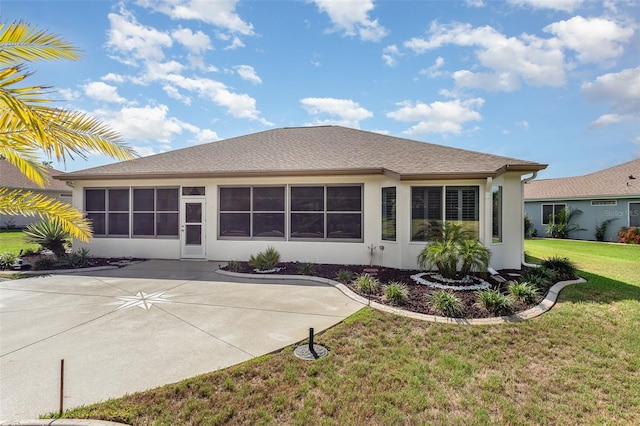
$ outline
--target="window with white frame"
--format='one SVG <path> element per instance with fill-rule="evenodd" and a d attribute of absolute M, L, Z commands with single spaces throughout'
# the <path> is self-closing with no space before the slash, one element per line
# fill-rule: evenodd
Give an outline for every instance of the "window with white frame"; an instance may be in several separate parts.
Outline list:
<path fill-rule="evenodd" d="M 629 227 L 640 227 L 640 202 L 630 202 L 629 204 L 628 211 L 629 223 Z"/>
<path fill-rule="evenodd" d="M 285 186 L 258 186 L 248 187 L 221 187 L 219 191 L 219 236 L 225 238 L 285 238 Z"/>
<path fill-rule="evenodd" d="M 396 241 L 396 187 L 386 187 L 382 189 L 382 222 L 381 239 L 387 241 Z"/>
<path fill-rule="evenodd" d="M 591 206 L 617 206 L 617 200 L 591 200 Z"/>
<path fill-rule="evenodd" d="M 492 243 L 498 243 L 502 242 L 502 235 L 503 195 L 503 187 L 494 185 L 492 188 Z"/>
<path fill-rule="evenodd" d="M 565 208 L 566 208 L 566 204 L 542 204 L 542 225 L 548 225 L 549 223 L 553 224 L 555 223 L 555 219 L 560 212 Z"/>

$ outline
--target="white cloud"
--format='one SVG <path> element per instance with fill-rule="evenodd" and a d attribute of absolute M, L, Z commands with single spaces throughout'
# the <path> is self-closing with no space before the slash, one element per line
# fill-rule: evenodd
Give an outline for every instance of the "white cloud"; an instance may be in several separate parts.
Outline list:
<path fill-rule="evenodd" d="M 140 60 L 146 61 L 151 60 L 158 61 L 164 59 L 164 54 L 163 49 L 172 46 L 172 39 L 170 35 L 154 28 L 142 25 L 137 22 L 134 16 L 122 9 L 121 14 L 110 13 L 108 16 L 110 23 L 110 28 L 107 35 L 107 46 L 121 56 L 116 56 L 116 59 L 126 64 L 135 65 Z"/>
<path fill-rule="evenodd" d="M 89 97 L 96 100 L 101 101 L 115 103 L 122 103 L 126 102 L 126 99 L 118 95 L 116 87 L 107 84 L 103 82 L 91 82 L 82 86 L 85 94 Z"/>
<path fill-rule="evenodd" d="M 421 69 L 418 74 L 425 75 L 426 75 L 433 78 L 443 75 L 443 72 L 439 70 L 445 63 L 445 59 L 441 57 L 437 57 L 433 65 L 425 69 Z"/>
<path fill-rule="evenodd" d="M 66 101 L 70 101 L 79 99 L 81 94 L 76 90 L 71 89 L 67 88 L 57 89 L 57 95 L 54 97 L 60 100 Z"/>
<path fill-rule="evenodd" d="M 469 87 L 508 91 L 517 89 L 521 82 L 533 86 L 559 86 L 565 83 L 564 56 L 559 43 L 555 38 L 547 40 L 525 34 L 518 38 L 505 36 L 489 26 L 474 27 L 470 24 L 456 23 L 442 25 L 435 22 L 430 26 L 428 38 L 412 38 L 404 43 L 405 47 L 419 54 L 448 45 L 479 48 L 475 53 L 481 65 L 489 70 L 485 72 L 462 70 L 453 74 L 457 84 L 461 87 Z"/>
<path fill-rule="evenodd" d="M 235 11 L 238 0 L 218 0 L 214 1 L 206 0 L 138 0 L 137 3 L 142 6 L 164 14 L 175 20 L 180 19 L 186 20 L 190 19 L 212 24 L 226 31 L 243 35 L 249 36 L 254 34 L 253 25 L 244 21 Z"/>
<path fill-rule="evenodd" d="M 589 125 L 592 127 L 602 127 L 623 122 L 640 122 L 640 67 L 623 70 L 617 73 L 611 73 L 600 76 L 594 81 L 583 84 L 581 90 L 584 96 L 591 102 L 604 102 L 610 105 L 609 112 L 601 116 Z"/>
<path fill-rule="evenodd" d="M 101 80 L 116 83 L 122 83 L 126 81 L 126 77 L 122 75 L 110 72 L 102 77 L 101 76 Z"/>
<path fill-rule="evenodd" d="M 398 49 L 397 45 L 391 45 L 384 48 L 382 57 L 386 65 L 390 67 L 394 67 L 397 63 L 397 58 L 402 55 Z"/>
<path fill-rule="evenodd" d="M 211 41 L 209 37 L 201 31 L 194 33 L 189 28 L 181 28 L 171 32 L 172 37 L 185 47 L 192 53 L 197 55 L 201 54 L 205 51 L 211 49 Z"/>
<path fill-rule="evenodd" d="M 473 7 L 477 8 L 484 7 L 485 5 L 483 1 L 484 0 L 466 0 L 465 2 L 468 7 Z"/>
<path fill-rule="evenodd" d="M 444 102 L 438 101 L 428 104 L 421 102 L 404 101 L 397 104 L 400 108 L 395 111 L 387 113 L 387 117 L 403 122 L 416 122 L 418 123 L 404 132 L 414 137 L 420 135 L 430 133 L 453 134 L 463 134 L 463 126 L 467 123 L 482 120 L 481 114 L 476 110 L 484 105 L 484 99 L 480 98 L 474 98 L 466 100 L 456 100 Z"/>
<path fill-rule="evenodd" d="M 256 74 L 255 70 L 252 66 L 246 65 L 240 65 L 235 67 L 236 71 L 241 78 L 250 82 L 254 84 L 261 84 L 262 82 L 261 78 Z"/>
<path fill-rule="evenodd" d="M 191 105 L 191 98 L 188 96 L 183 95 L 175 86 L 172 86 L 167 84 L 163 86 L 163 91 L 171 98 L 179 101 L 185 104 L 186 105 Z"/>
<path fill-rule="evenodd" d="M 122 134 L 125 140 L 136 141 L 148 141 L 169 143 L 174 135 L 181 134 L 183 130 L 189 129 L 191 125 L 183 122 L 174 117 L 168 117 L 169 108 L 165 105 L 148 106 L 148 105 L 143 107 L 124 107 L 118 110 L 101 109 L 94 111 L 94 115 L 101 118 L 111 126 Z"/>
<path fill-rule="evenodd" d="M 516 125 L 517 125 L 525 130 L 529 130 L 530 125 L 529 124 L 527 121 L 521 121 L 516 123 Z"/>
<path fill-rule="evenodd" d="M 133 146 L 133 148 L 137 154 L 141 157 L 144 157 L 154 155 L 159 153 L 164 152 L 163 150 L 157 151 L 153 147 L 145 146 Z"/>
<path fill-rule="evenodd" d="M 321 12 L 326 12 L 335 27 L 330 31 L 344 31 L 345 35 L 350 36 L 358 35 L 363 41 L 379 41 L 387 35 L 387 30 L 379 24 L 377 19 L 373 20 L 369 19 L 369 14 L 374 8 L 373 0 L 354 0 L 346 1 L 324 0 L 312 0 Z"/>
<path fill-rule="evenodd" d="M 373 113 L 362 107 L 356 102 L 346 99 L 324 98 L 304 98 L 299 101 L 305 109 L 312 115 L 319 115 L 326 114 L 338 117 L 331 119 L 319 119 L 313 124 L 336 124 L 351 127 L 359 128 L 359 121 L 372 117 Z"/>
<path fill-rule="evenodd" d="M 198 144 L 211 142 L 215 141 L 220 140 L 220 138 L 216 132 L 212 130 L 208 129 L 200 129 L 202 130 L 198 130 L 195 134 L 195 142 Z"/>
<path fill-rule="evenodd" d="M 585 0 L 507 0 L 507 2 L 515 5 L 522 6 L 528 6 L 534 9 L 551 9 L 555 10 L 568 12 L 572 12 L 582 5 Z"/>
<path fill-rule="evenodd" d="M 234 50 L 240 48 L 245 47 L 245 45 L 243 41 L 239 38 L 238 37 L 234 37 L 231 43 L 224 48 L 224 50 Z"/>
<path fill-rule="evenodd" d="M 562 45 L 576 51 L 578 60 L 584 63 L 598 63 L 622 55 L 624 49 L 622 45 L 630 40 L 634 33 L 633 29 L 629 27 L 625 28 L 610 20 L 602 18 L 584 18 L 580 16 L 576 16 L 568 20 L 556 22 L 547 26 L 543 30 L 558 37 Z"/>

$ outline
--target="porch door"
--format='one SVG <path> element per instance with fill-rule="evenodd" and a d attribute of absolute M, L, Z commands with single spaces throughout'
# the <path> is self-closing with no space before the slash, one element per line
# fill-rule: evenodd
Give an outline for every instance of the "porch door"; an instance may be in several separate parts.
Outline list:
<path fill-rule="evenodd" d="M 181 231 L 181 257 L 191 259 L 202 259 L 206 258 L 205 230 L 205 198 L 184 197 L 181 203 L 181 223 L 180 227 Z"/>

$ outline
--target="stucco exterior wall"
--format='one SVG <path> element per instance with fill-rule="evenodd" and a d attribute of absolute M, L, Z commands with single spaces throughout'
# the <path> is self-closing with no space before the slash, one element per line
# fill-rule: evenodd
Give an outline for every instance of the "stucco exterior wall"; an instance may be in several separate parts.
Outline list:
<path fill-rule="evenodd" d="M 330 176 L 204 179 L 150 180 L 76 181 L 73 196 L 73 204 L 82 211 L 84 207 L 84 188 L 188 186 L 205 186 L 206 259 L 223 261 L 234 260 L 247 260 L 249 256 L 272 246 L 280 252 L 283 261 L 292 261 L 345 264 L 369 264 L 408 269 L 417 268 L 416 258 L 426 243 L 410 241 L 411 207 L 411 187 L 451 185 L 460 186 L 479 186 L 480 239 L 493 253 L 491 265 L 496 269 L 520 267 L 522 255 L 522 191 L 519 173 L 512 173 L 489 181 L 485 179 L 445 181 L 400 181 L 381 175 L 353 176 Z M 218 186 L 241 185 L 272 185 L 277 184 L 363 184 L 363 242 L 260 240 L 234 240 L 218 238 Z M 96 237 L 87 245 L 93 255 L 100 256 L 125 256 L 174 259 L 180 258 L 181 246 L 179 238 L 112 238 Z M 396 187 L 397 219 L 396 241 L 383 241 L 381 237 L 382 201 L 382 187 Z M 503 185 L 503 242 L 498 244 L 491 243 L 491 184 Z M 75 247 L 82 247 L 82 243 L 75 243 Z"/>
<path fill-rule="evenodd" d="M 547 225 L 542 224 L 542 204 L 566 204 L 568 208 L 582 210 L 581 214 L 575 216 L 571 223 L 576 223 L 583 229 L 570 233 L 570 238 L 575 239 L 596 241 L 595 233 L 597 226 L 609 219 L 614 220 L 608 225 L 604 241 L 616 242 L 618 239 L 618 234 L 621 228 L 630 226 L 629 203 L 640 203 L 640 197 L 638 198 L 595 198 L 592 200 L 604 200 L 617 203 L 614 205 L 591 205 L 592 199 L 552 200 L 547 200 L 525 201 L 525 213 L 531 218 L 538 237 L 547 237 Z"/>

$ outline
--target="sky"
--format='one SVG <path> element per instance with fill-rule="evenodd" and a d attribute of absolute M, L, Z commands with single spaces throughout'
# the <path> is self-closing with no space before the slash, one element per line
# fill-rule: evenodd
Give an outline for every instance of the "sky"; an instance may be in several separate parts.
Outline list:
<path fill-rule="evenodd" d="M 144 156 L 275 128 L 320 125 L 340 125 L 400 137 L 549 164 L 539 179 L 586 174 L 640 157 L 640 1 L 610 0 L 399 1 L 347 0 L 270 1 L 260 0 L 143 0 L 127 1 L 83 0 L 0 0 L 1 22 L 24 21 L 62 36 L 83 51 L 81 61 L 30 62 L 28 84 L 53 86 L 57 106 L 82 111 L 99 118 L 121 133 L 126 143 Z M 52 166 L 71 172 L 115 161 L 107 157 L 92 155 Z"/>

